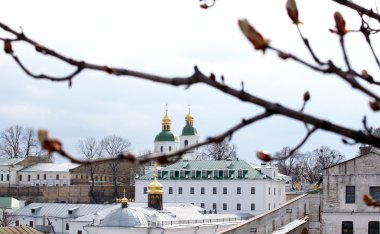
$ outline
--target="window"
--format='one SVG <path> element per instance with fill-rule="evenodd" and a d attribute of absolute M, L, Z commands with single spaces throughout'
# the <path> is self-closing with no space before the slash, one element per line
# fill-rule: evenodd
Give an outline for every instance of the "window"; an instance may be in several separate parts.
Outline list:
<path fill-rule="evenodd" d="M 255 194 L 255 187 L 251 187 L 251 194 Z"/>
<path fill-rule="evenodd" d="M 147 187 L 144 187 L 143 192 L 145 194 L 147 194 Z"/>
<path fill-rule="evenodd" d="M 19 181 L 22 181 L 22 175 L 19 175 Z"/>
<path fill-rule="evenodd" d="M 46 180 L 46 174 L 44 174 L 43 177 L 44 180 Z"/>
<path fill-rule="evenodd" d="M 241 187 L 237 187 L 237 194 L 241 194 Z"/>
<path fill-rule="evenodd" d="M 238 178 L 241 178 L 242 176 L 242 170 L 240 168 L 238 171 Z"/>
<path fill-rule="evenodd" d="M 28 181 L 32 180 L 31 179 L 31 175 L 28 175 Z"/>
<path fill-rule="evenodd" d="M 1 174 L 1 181 L 3 181 L 3 174 Z"/>
<path fill-rule="evenodd" d="M 342 234 L 353 234 L 353 222 L 351 221 L 343 221 L 342 224 Z"/>
<path fill-rule="evenodd" d="M 40 175 L 38 173 L 37 175 L 37 179 L 39 180 L 40 179 Z"/>
<path fill-rule="evenodd" d="M 181 178 L 185 177 L 185 171 L 184 170 L 180 170 L 180 176 Z"/>
<path fill-rule="evenodd" d="M 214 171 L 213 174 L 214 172 L 214 177 L 218 177 L 218 170 L 214 170 Z"/>
<path fill-rule="evenodd" d="M 191 177 L 194 178 L 196 177 L 196 173 L 195 170 L 192 170 L 191 173 Z"/>
<path fill-rule="evenodd" d="M 268 189 L 268 194 L 270 195 L 271 194 L 270 191 L 270 186 Z"/>
<path fill-rule="evenodd" d="M 56 180 L 59 180 L 59 174 L 56 174 Z"/>
<path fill-rule="evenodd" d="M 223 203 L 223 210 L 227 210 L 227 204 L 225 203 Z"/>
<path fill-rule="evenodd" d="M 167 193 L 172 194 L 173 194 L 173 187 L 169 187 L 169 192 Z"/>
<path fill-rule="evenodd" d="M 82 234 L 82 232 L 83 231 L 79 230 L 78 229 L 77 234 Z"/>
<path fill-rule="evenodd" d="M 66 230 L 69 230 L 69 223 L 66 223 Z"/>
<path fill-rule="evenodd" d="M 54 186 L 58 187 L 60 185 L 57 184 Z"/>
<path fill-rule="evenodd" d="M 15 222 L 15 226 L 19 226 L 19 220 L 16 220 Z"/>
<path fill-rule="evenodd" d="M 202 206 L 200 207 L 204 209 L 205 208 L 205 204 L 203 203 L 202 202 L 200 206 Z"/>
<path fill-rule="evenodd" d="M 203 187 L 201 187 L 201 194 L 205 194 L 205 188 Z"/>
<path fill-rule="evenodd" d="M 182 187 L 179 187 L 178 190 L 178 194 L 182 194 Z"/>
<path fill-rule="evenodd" d="M 237 209 L 236 207 L 237 210 L 241 210 L 241 204 L 239 203 L 237 203 Z"/>
<path fill-rule="evenodd" d="M 212 208 L 213 210 L 217 210 L 217 204 L 215 203 L 213 203 Z"/>
<path fill-rule="evenodd" d="M 274 192 L 273 194 L 276 195 L 276 188 L 273 188 Z"/>
<path fill-rule="evenodd" d="M 32 227 L 33 227 L 33 221 L 29 221 L 29 226 Z"/>
<path fill-rule="evenodd" d="M 190 190 L 190 194 L 194 194 L 194 187 L 191 187 Z"/>
<path fill-rule="evenodd" d="M 378 186 L 374 187 L 370 187 L 370 194 L 374 200 L 375 199 L 378 202 L 380 202 L 380 187 Z"/>
<path fill-rule="evenodd" d="M 271 206 L 270 207 L 270 203 L 268 203 L 268 210 L 270 210 Z"/>
<path fill-rule="evenodd" d="M 227 187 L 223 187 L 223 194 L 227 194 Z"/>
<path fill-rule="evenodd" d="M 213 194 L 217 194 L 217 187 L 213 187 Z"/>
<path fill-rule="evenodd" d="M 161 146 L 160 151 L 163 152 L 163 146 Z"/>
<path fill-rule="evenodd" d="M 206 170 L 202 170 L 201 173 L 202 178 L 206 178 L 207 175 L 207 171 Z"/>
<path fill-rule="evenodd" d="M 255 210 L 255 204 L 253 203 L 251 203 L 251 210 Z"/>
<path fill-rule="evenodd" d="M 187 147 L 188 145 L 188 140 L 185 140 L 184 142 L 184 146 Z"/>
<path fill-rule="evenodd" d="M 346 203 L 355 203 L 355 186 L 346 186 Z"/>
<path fill-rule="evenodd" d="M 228 177 L 228 170 L 224 170 L 224 174 L 223 175 L 224 177 Z"/>
<path fill-rule="evenodd" d="M 7 181 L 9 181 L 9 174 L 6 175 Z"/>
<path fill-rule="evenodd" d="M 170 178 L 174 178 L 174 171 L 172 170 L 170 170 Z"/>
<path fill-rule="evenodd" d="M 39 187 L 39 183 L 36 183 L 36 186 Z"/>
<path fill-rule="evenodd" d="M 378 221 L 370 221 L 368 224 L 368 234 L 380 234 L 380 226 Z"/>
<path fill-rule="evenodd" d="M 169 146 L 169 152 L 171 152 L 171 146 Z"/>

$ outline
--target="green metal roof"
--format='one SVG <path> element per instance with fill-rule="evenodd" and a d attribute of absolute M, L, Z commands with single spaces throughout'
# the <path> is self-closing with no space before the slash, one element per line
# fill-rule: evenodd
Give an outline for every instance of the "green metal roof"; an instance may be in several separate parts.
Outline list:
<path fill-rule="evenodd" d="M 191 125 L 187 124 L 183 129 L 182 132 L 182 136 L 190 136 L 197 135 L 197 132 L 196 128 L 195 128 Z"/>
<path fill-rule="evenodd" d="M 12 197 L 0 197 L 0 208 L 7 209 L 11 209 L 12 207 Z"/>
<path fill-rule="evenodd" d="M 155 141 L 176 141 L 176 136 L 170 131 L 162 131 L 155 137 Z"/>
<path fill-rule="evenodd" d="M 237 180 L 244 179 L 271 179 L 266 176 L 247 162 L 243 160 L 232 161 L 228 160 L 190 160 L 188 161 L 180 161 L 171 165 L 161 168 L 161 177 L 158 177 L 159 180 L 201 180 L 220 179 L 229 180 L 233 179 Z M 151 180 L 153 176 L 152 172 L 139 177 L 138 179 L 143 180 Z M 182 170 L 186 171 L 183 173 L 189 175 L 189 177 L 181 177 L 179 172 Z M 238 178 L 238 170 L 241 169 L 243 176 Z M 202 177 L 201 172 L 202 170 L 206 170 L 206 177 Z M 190 176 L 190 172 L 196 170 L 195 177 Z M 174 177 L 170 179 L 170 171 L 174 171 Z M 224 175 L 224 170 L 228 170 L 228 175 L 226 178 Z M 214 176 L 214 170 L 219 170 L 217 176 Z M 166 174 L 166 178 L 162 177 Z"/>

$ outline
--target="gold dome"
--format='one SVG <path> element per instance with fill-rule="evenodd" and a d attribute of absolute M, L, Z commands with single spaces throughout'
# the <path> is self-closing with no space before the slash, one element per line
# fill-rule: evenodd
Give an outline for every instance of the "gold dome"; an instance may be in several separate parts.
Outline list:
<path fill-rule="evenodd" d="M 191 116 L 190 111 L 186 116 L 185 118 L 186 122 L 190 122 L 194 119 L 192 115 Z"/>
<path fill-rule="evenodd" d="M 163 192 L 162 188 L 163 188 L 162 184 L 158 182 L 156 177 L 154 177 L 154 179 L 148 186 L 148 194 L 163 194 Z"/>
<path fill-rule="evenodd" d="M 167 113 L 166 113 L 162 120 L 163 124 L 169 124 L 171 121 Z"/>

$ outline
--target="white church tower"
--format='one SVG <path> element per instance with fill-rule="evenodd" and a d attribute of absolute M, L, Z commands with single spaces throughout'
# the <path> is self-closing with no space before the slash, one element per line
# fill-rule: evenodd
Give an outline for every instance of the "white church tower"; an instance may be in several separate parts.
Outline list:
<path fill-rule="evenodd" d="M 162 120 L 162 131 L 158 134 L 156 136 L 154 142 L 154 152 L 157 153 L 169 153 L 175 151 L 179 149 L 179 142 L 178 137 L 174 135 L 171 131 L 171 121 L 167 113 L 167 107 L 165 115 Z"/>
<path fill-rule="evenodd" d="M 195 144 L 198 143 L 199 137 L 198 132 L 197 134 L 197 129 L 193 126 L 193 122 L 194 118 L 193 117 L 190 113 L 190 109 L 189 108 L 189 113 L 186 115 L 185 120 L 186 124 L 182 131 L 182 133 L 180 137 L 179 136 L 180 142 L 180 147 L 181 149 Z M 196 152 L 196 150 L 192 150 L 188 153 L 192 153 Z"/>

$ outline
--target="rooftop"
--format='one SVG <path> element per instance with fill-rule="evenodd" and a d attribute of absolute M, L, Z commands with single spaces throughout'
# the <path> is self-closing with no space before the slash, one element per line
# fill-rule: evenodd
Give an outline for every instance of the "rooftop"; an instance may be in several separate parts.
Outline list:
<path fill-rule="evenodd" d="M 53 163 L 38 163 L 28 167 L 21 170 L 19 171 L 22 172 L 37 172 L 35 171 L 44 172 L 69 172 L 69 170 L 80 166 L 80 164 L 70 163 L 59 163 L 61 164 Z"/>
<path fill-rule="evenodd" d="M 71 217 L 80 217 L 86 215 L 95 213 L 97 211 L 109 208 L 115 205 L 91 204 L 74 204 L 52 203 L 32 203 L 27 206 L 21 208 L 13 212 L 13 215 L 17 216 L 18 215 L 23 216 L 21 215 L 30 216 L 40 216 L 44 215 L 62 218 Z"/>
<path fill-rule="evenodd" d="M 158 179 L 185 179 L 183 180 L 192 179 L 258 179 L 270 179 L 266 176 L 257 169 L 247 162 L 243 160 L 185 160 L 169 165 L 158 170 Z M 153 177 L 153 171 L 139 177 L 138 180 L 151 180 Z"/>

